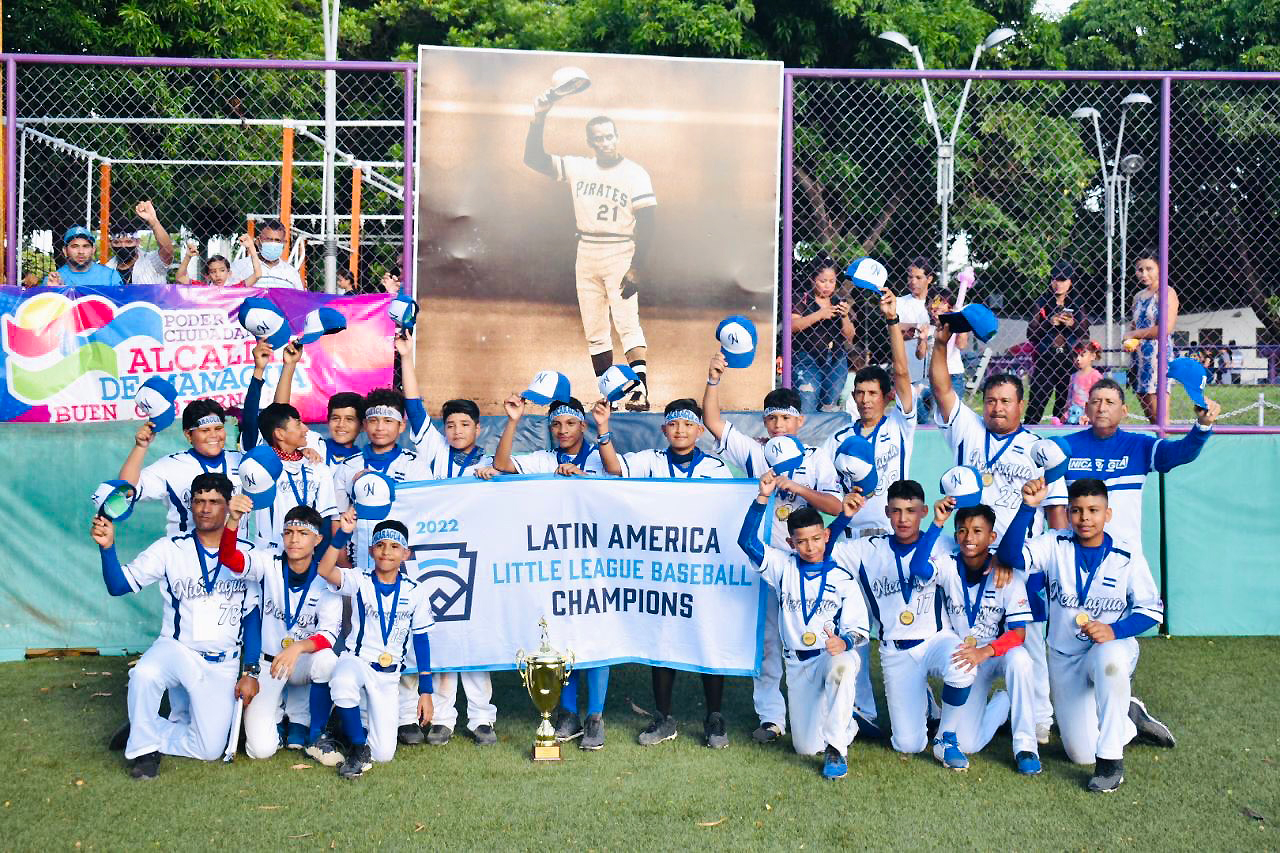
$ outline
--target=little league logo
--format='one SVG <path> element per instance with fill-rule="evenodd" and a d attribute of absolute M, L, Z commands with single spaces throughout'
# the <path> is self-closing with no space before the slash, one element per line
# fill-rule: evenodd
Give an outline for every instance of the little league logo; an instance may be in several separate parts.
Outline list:
<path fill-rule="evenodd" d="M 477 552 L 468 550 L 466 543 L 417 544 L 411 548 L 417 565 L 409 575 L 417 582 L 424 585 L 429 591 L 428 595 L 436 622 L 469 621 L 470 617 L 475 577 Z"/>

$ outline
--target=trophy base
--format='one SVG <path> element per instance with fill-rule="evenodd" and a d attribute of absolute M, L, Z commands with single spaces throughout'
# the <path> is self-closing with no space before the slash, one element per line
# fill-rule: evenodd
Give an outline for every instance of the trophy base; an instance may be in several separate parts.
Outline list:
<path fill-rule="evenodd" d="M 562 761 L 561 748 L 559 742 L 549 745 L 534 744 L 532 748 L 532 760 L 536 762 L 543 761 Z"/>

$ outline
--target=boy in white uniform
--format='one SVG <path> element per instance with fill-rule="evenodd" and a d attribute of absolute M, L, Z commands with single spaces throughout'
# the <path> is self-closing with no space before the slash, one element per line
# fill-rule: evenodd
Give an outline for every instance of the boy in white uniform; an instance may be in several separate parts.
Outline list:
<path fill-rule="evenodd" d="M 1114 539 L 1104 530 L 1111 517 L 1106 486 L 1100 480 L 1088 478 L 1074 481 L 1068 491 L 1071 530 L 1052 530 L 1018 547 L 1048 489 L 1042 479 L 1032 480 L 1022 487 L 1023 502 L 996 557 L 1004 564 L 1029 574 L 1042 573 L 1049 602 L 1049 675 L 1055 713 L 1066 754 L 1074 763 L 1096 765 L 1087 789 L 1096 792 L 1113 792 L 1124 780 L 1123 749 L 1138 732 L 1131 715 L 1131 680 L 1140 651 L 1135 637 L 1163 620 L 1163 605 L 1146 560 L 1126 541 Z"/>
<path fill-rule="evenodd" d="M 293 507 L 304 506 L 315 509 L 324 520 L 325 527 L 330 527 L 337 511 L 332 467 L 304 458 L 303 449 L 307 447 L 309 431 L 295 408 L 288 403 L 272 403 L 259 412 L 258 423 L 263 438 L 281 460 L 282 472 L 276 482 L 274 502 L 271 506 L 253 512 L 254 528 L 254 547 L 277 552 L 282 548 L 283 522 Z"/>
<path fill-rule="evenodd" d="M 823 777 L 831 780 L 847 776 L 847 751 L 858 731 L 858 721 L 853 714 L 859 658 L 852 649 L 869 641 L 868 613 L 856 576 L 847 567 L 825 559 L 829 534 L 818 511 L 804 506 L 788 516 L 788 551 L 763 545 L 758 533 L 778 478 L 771 470 L 761 477 L 758 495 L 749 508 L 739 535 L 739 545 L 760 571 L 764 580 L 776 590 L 780 608 L 779 622 L 788 683 L 788 702 L 794 750 L 802 755 L 824 752 Z"/>

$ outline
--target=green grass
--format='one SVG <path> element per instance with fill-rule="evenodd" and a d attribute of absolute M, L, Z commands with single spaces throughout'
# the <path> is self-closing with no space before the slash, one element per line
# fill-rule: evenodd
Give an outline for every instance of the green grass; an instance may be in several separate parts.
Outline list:
<path fill-rule="evenodd" d="M 645 750 L 634 742 L 644 722 L 627 703 L 651 704 L 648 670 L 637 666 L 615 668 L 606 718 L 609 745 L 599 754 L 567 749 L 563 765 L 535 767 L 527 758 L 536 714 L 512 672 L 496 675 L 500 744 L 483 750 L 462 737 L 443 747 L 402 748 L 395 760 L 349 783 L 289 752 L 256 763 L 241 755 L 229 766 L 166 757 L 158 780 L 139 784 L 125 776 L 121 754 L 106 751 L 105 740 L 124 717 L 126 660 L 118 658 L 71 658 L 0 665 L 0 708 L 9 724 L 0 739 L 7 766 L 0 785 L 0 821 L 6 850 L 130 848 L 191 849 L 225 846 L 273 850 L 426 846 L 455 849 L 660 849 L 689 848 L 1100 849 L 1104 848 L 1261 849 L 1280 847 L 1280 745 L 1269 662 L 1280 656 L 1280 639 L 1151 639 L 1143 641 L 1135 689 L 1180 737 L 1175 751 L 1133 745 L 1126 754 L 1126 783 L 1115 795 L 1089 795 L 1082 787 L 1089 769 L 1068 764 L 1056 739 L 1043 750 L 1045 774 L 1031 779 L 1014 774 L 1007 735 L 1000 735 L 965 774 L 948 773 L 926 754 L 904 759 L 879 742 L 854 743 L 848 779 L 832 784 L 819 779 L 819 758 L 794 755 L 788 743 L 763 748 L 748 742 L 754 724 L 748 679 L 730 679 L 726 697 L 732 747 L 715 753 L 700 746 L 701 693 L 697 677 L 680 675 L 676 699 L 682 734 L 676 741 Z M 1241 813 L 1246 807 L 1267 818 L 1260 822 Z"/>

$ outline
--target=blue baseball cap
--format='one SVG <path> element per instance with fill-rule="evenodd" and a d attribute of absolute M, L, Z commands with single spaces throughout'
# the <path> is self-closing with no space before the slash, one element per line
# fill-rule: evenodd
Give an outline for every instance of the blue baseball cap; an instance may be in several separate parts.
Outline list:
<path fill-rule="evenodd" d="M 940 481 L 940 489 L 944 495 L 955 499 L 957 508 L 962 508 L 974 506 L 980 503 L 983 486 L 982 475 L 974 466 L 954 466 L 945 472 Z"/>
<path fill-rule="evenodd" d="M 406 332 L 412 332 L 415 326 L 418 315 L 418 305 L 408 294 L 400 293 L 394 298 L 390 304 L 388 313 L 396 324 L 397 328 Z"/>
<path fill-rule="evenodd" d="M 857 287 L 881 293 L 888 279 L 888 273 L 883 264 L 869 257 L 864 257 L 850 263 L 846 270 L 846 274 Z"/>
<path fill-rule="evenodd" d="M 1195 406 L 1202 409 L 1208 408 L 1204 395 L 1204 389 L 1207 382 L 1207 371 L 1203 364 L 1193 358 L 1185 357 L 1172 359 L 1168 364 L 1166 375 L 1169 380 L 1179 383 Z"/>
<path fill-rule="evenodd" d="M 805 447 L 796 437 L 788 435 L 779 435 L 769 440 L 765 445 L 763 450 L 766 462 L 776 474 L 789 476 L 804 463 L 805 455 Z"/>
<path fill-rule="evenodd" d="M 599 378 L 598 383 L 601 394 L 611 403 L 618 401 L 640 380 L 637 374 L 629 365 L 612 365 Z M 566 399 L 562 397 L 558 399 Z"/>
<path fill-rule="evenodd" d="M 95 237 L 87 228 L 81 225 L 76 225 L 68 228 L 63 237 L 63 244 L 65 245 L 75 238 L 84 238 L 91 242 L 96 242 Z"/>
<path fill-rule="evenodd" d="M 254 338 L 263 339 L 274 349 L 278 349 L 286 344 L 290 339 L 292 332 L 286 315 L 270 300 L 262 297 L 252 297 L 244 300 L 237 312 L 238 321 Z"/>
<path fill-rule="evenodd" d="M 990 340 L 998 330 L 998 321 L 994 314 L 984 305 L 977 303 L 964 306 L 960 311 L 943 313 L 939 317 L 939 322 L 947 324 L 953 333 L 959 333 L 972 331 L 984 343 Z"/>
<path fill-rule="evenodd" d="M 121 522 L 127 519 L 132 512 L 137 501 L 138 491 L 133 484 L 123 480 L 110 480 L 104 482 L 96 488 L 91 498 L 99 515 L 115 522 Z"/>
<path fill-rule="evenodd" d="M 834 466 L 839 473 L 852 479 L 855 486 L 861 490 L 861 494 L 868 497 L 875 492 L 878 485 L 878 473 L 874 456 L 874 449 L 867 439 L 858 435 L 850 435 L 841 442 L 834 455 Z"/>
<path fill-rule="evenodd" d="M 1044 478 L 1047 483 L 1051 483 L 1063 477 L 1066 473 L 1072 452 L 1064 437 L 1055 436 L 1051 438 L 1040 439 L 1031 446 L 1030 454 L 1033 462 L 1044 470 Z"/>
<path fill-rule="evenodd" d="M 720 322 L 716 330 L 716 336 L 721 348 L 721 352 L 730 368 L 746 368 L 752 364 L 758 341 L 757 332 L 751 320 L 744 315 L 731 315 Z"/>
<path fill-rule="evenodd" d="M 378 471 L 368 470 L 356 477 L 352 484 L 352 497 L 358 519 L 377 521 L 385 520 L 389 515 L 395 499 L 396 484 L 393 479 Z"/>
<path fill-rule="evenodd" d="M 283 471 L 283 464 L 276 452 L 269 445 L 259 444 L 242 457 L 238 471 L 243 493 L 252 499 L 254 510 L 269 508 L 274 503 L 277 482 Z"/>
<path fill-rule="evenodd" d="M 157 376 L 149 379 L 139 388 L 133 399 L 136 408 L 143 413 L 155 431 L 159 432 L 173 423 L 176 417 L 176 402 L 177 392 L 173 385 L 166 379 Z"/>
<path fill-rule="evenodd" d="M 568 400 L 571 396 L 571 387 L 568 378 L 559 372 L 551 371 L 540 371 L 533 379 L 526 390 L 522 392 L 520 396 L 539 405 L 547 405 L 556 400 Z"/>
<path fill-rule="evenodd" d="M 342 313 L 332 307 L 322 306 L 311 311 L 306 315 L 304 327 L 301 335 L 298 340 L 298 344 L 303 346 L 313 343 L 324 336 L 342 331 L 347 328 L 347 319 Z"/>

